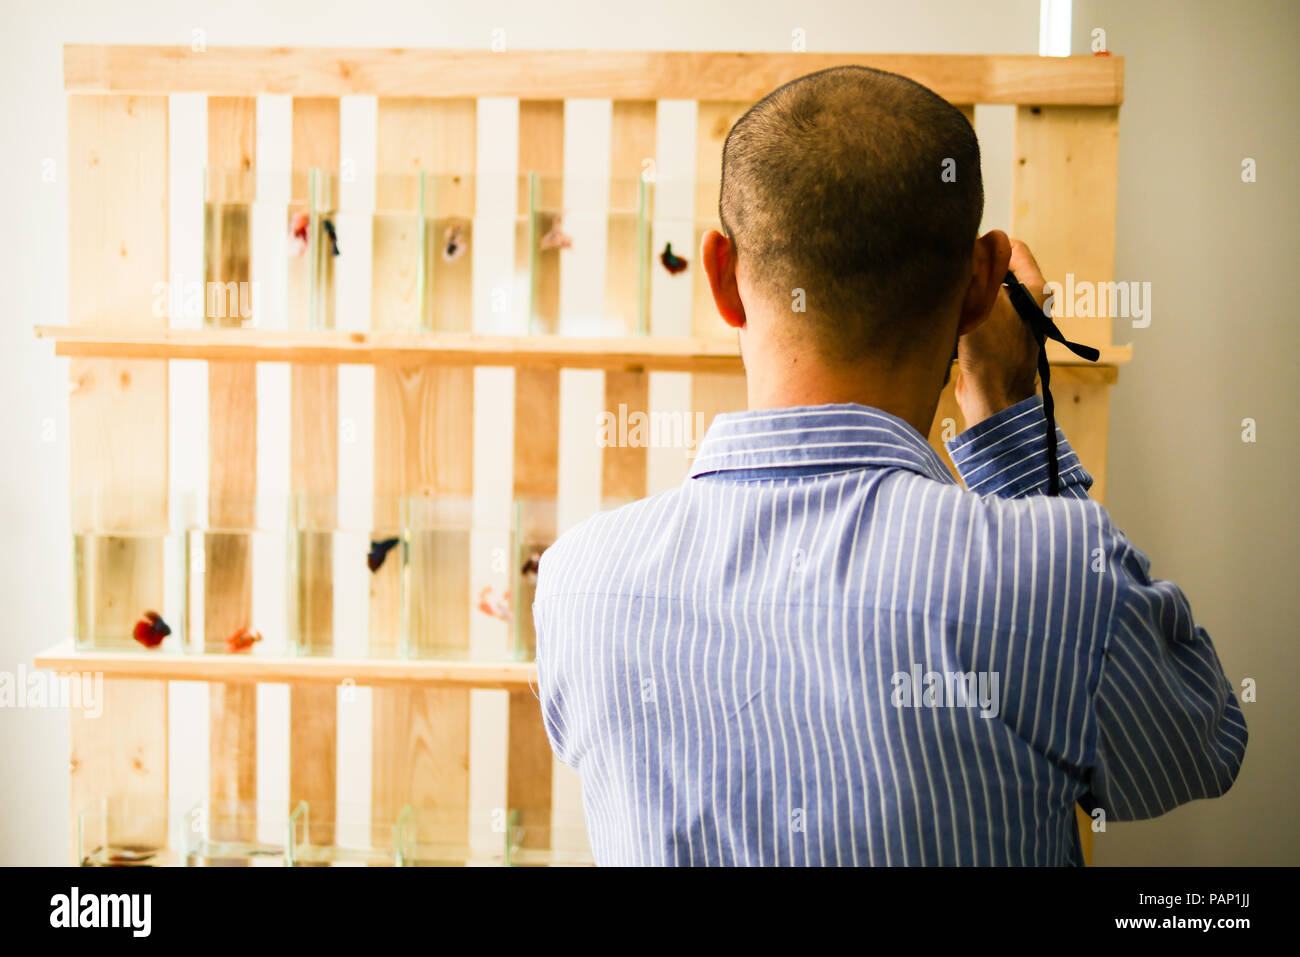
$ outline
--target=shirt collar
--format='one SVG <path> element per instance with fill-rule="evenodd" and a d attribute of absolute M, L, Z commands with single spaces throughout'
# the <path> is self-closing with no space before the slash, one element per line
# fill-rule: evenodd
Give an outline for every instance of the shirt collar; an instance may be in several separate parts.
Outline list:
<path fill-rule="evenodd" d="M 881 410 L 852 403 L 734 412 L 717 415 L 700 444 L 689 475 L 694 479 L 707 474 L 738 471 L 790 469 L 828 471 L 870 466 L 904 468 L 946 483 L 952 483 L 951 474 L 929 442 L 904 420 Z"/>

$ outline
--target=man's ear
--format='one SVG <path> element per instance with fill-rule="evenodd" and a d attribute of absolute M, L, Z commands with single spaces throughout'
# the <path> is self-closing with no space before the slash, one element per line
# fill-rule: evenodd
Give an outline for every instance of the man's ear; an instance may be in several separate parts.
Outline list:
<path fill-rule="evenodd" d="M 1011 251 L 1010 240 L 1002 230 L 991 230 L 976 240 L 972 261 L 971 276 L 962 304 L 957 332 L 959 336 L 970 332 L 981 324 L 991 313 L 1009 266 Z"/>
<path fill-rule="evenodd" d="M 728 325 L 738 329 L 744 327 L 746 322 L 745 308 L 738 291 L 736 276 L 736 261 L 734 246 L 729 239 L 716 230 L 709 230 L 703 236 L 700 249 L 700 260 L 706 275 L 717 312 Z"/>

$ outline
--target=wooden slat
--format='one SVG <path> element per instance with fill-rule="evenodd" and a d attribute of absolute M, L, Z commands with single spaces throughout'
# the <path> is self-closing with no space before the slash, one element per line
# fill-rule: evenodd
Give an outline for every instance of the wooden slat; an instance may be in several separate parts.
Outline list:
<path fill-rule="evenodd" d="M 549 50 L 301 48 L 213 47 L 197 53 L 187 47 L 75 45 L 64 46 L 64 85 L 69 92 L 200 92 L 229 95 L 281 94 L 334 97 L 363 94 L 391 97 L 473 98 L 483 96 L 517 96 L 540 100 L 591 97 L 631 100 L 643 99 L 756 100 L 781 84 L 805 74 L 838 65 L 857 64 L 905 74 L 955 103 L 1117 105 L 1122 102 L 1123 58 L 1085 56 L 1061 58 L 1026 55 L 805 53 Z"/>
<path fill-rule="evenodd" d="M 560 372 L 534 368 L 518 370 L 515 382 L 514 493 L 517 498 L 555 501 L 558 495 L 559 414 Z M 507 803 L 519 811 L 526 835 L 549 832 L 552 797 L 552 760 L 537 700 L 531 691 L 512 693 L 509 706 L 507 773 Z M 557 178 L 541 190 L 541 204 L 552 209 L 561 198 L 551 194 L 564 167 L 564 119 L 562 101 L 529 101 L 520 103 L 518 169 Z M 533 323 L 540 321 L 543 328 L 558 332 L 559 314 L 559 258 L 563 251 L 537 253 Z M 551 219 L 542 217 L 536 229 L 536 239 L 551 227 Z M 532 614 L 528 603 L 520 600 L 521 613 Z"/>
<path fill-rule="evenodd" d="M 384 99 L 378 106 L 377 163 L 382 206 L 398 213 L 386 236 L 376 233 L 373 257 L 373 299 L 376 304 L 395 299 L 402 305 L 375 310 L 371 320 L 376 330 L 434 328 L 467 333 L 470 328 L 472 234 L 466 254 L 452 264 L 441 259 L 442 236 L 452 216 L 467 227 L 472 224 L 477 106 L 471 101 L 438 102 L 405 98 Z M 377 524 L 395 520 L 398 504 L 406 495 L 467 496 L 472 492 L 473 381 L 471 368 L 378 369 L 375 376 L 375 476 Z M 467 690 L 380 690 L 373 699 L 372 804 L 395 807 L 409 803 L 445 813 L 450 831 L 469 839 L 469 695 Z M 412 651 L 431 653 L 433 647 L 465 647 L 468 640 L 468 533 L 413 530 L 411 570 L 420 576 L 409 597 Z M 372 598 L 372 641 L 388 646 L 400 641 L 400 620 L 393 617 L 390 583 L 377 583 Z M 423 256 L 426 279 L 424 292 L 407 282 L 402 269 L 418 268 Z M 422 216 L 428 236 L 423 250 L 409 226 Z M 426 172 L 425 209 L 419 209 L 418 175 Z"/>
<path fill-rule="evenodd" d="M 649 270 L 659 265 L 650 248 L 643 249 L 642 224 L 632 217 L 618 213 L 610 218 L 608 241 L 606 290 L 606 314 L 626 316 L 625 334 L 635 334 L 643 311 L 648 324 L 649 291 Z M 653 101 L 620 101 L 612 104 L 611 139 L 611 210 L 639 210 L 643 159 L 655 157 L 656 105 Z M 608 501 L 643 498 L 646 493 L 647 448 L 630 446 L 605 448 L 602 458 L 602 495 Z M 618 416 L 622 406 L 628 413 L 649 411 L 649 379 L 645 372 L 608 371 L 605 378 L 605 409 Z M 641 273 L 645 272 L 644 290 Z"/>
<path fill-rule="evenodd" d="M 1065 284 L 1068 272 L 1078 281 L 1107 282 L 1113 278 L 1117 187 L 1118 112 L 1117 108 L 1056 107 L 1021 107 L 1016 111 L 1012 197 L 1011 235 L 1029 244 L 1046 278 Z M 1065 337 L 1100 346 L 1111 343 L 1111 322 L 1105 318 L 1062 318 L 1063 303 L 1058 301 L 1054 313 Z"/>
<path fill-rule="evenodd" d="M 303 504 L 298 517 L 314 529 L 329 530 L 337 525 L 338 427 L 338 375 L 335 367 L 294 363 L 290 369 L 291 409 L 290 487 Z M 333 688 L 293 684 L 290 688 L 290 803 L 304 800 L 332 806 L 336 798 L 337 695 Z M 292 105 L 292 164 L 291 201 L 297 204 L 309 201 L 309 170 L 315 168 L 335 174 L 339 166 L 339 103 L 333 98 L 295 98 Z M 332 537 L 319 533 L 308 537 L 312 546 L 303 553 L 297 586 L 297 604 L 305 619 L 312 623 L 312 651 L 320 654 L 332 651 L 333 589 Z M 325 815 L 312 816 L 312 841 L 325 844 L 333 841 L 333 821 Z M 321 313 L 328 324 L 333 302 L 332 257 L 325 256 L 328 265 L 319 295 L 325 304 Z M 301 308 L 291 305 L 290 324 L 301 324 L 305 316 Z M 335 207 L 337 195 L 332 187 L 317 198 Z M 340 237 L 340 248 L 346 245 L 348 237 Z"/>
<path fill-rule="evenodd" d="M 221 223 L 218 231 L 209 230 L 209 281 L 249 282 L 249 206 L 255 198 L 256 99 L 212 97 L 208 103 L 209 220 Z M 256 520 L 257 452 L 256 366 L 254 362 L 209 362 L 209 527 L 228 530 L 253 528 Z M 210 799 L 214 801 L 255 801 L 257 796 L 257 705 L 255 684 L 214 683 L 209 691 Z M 210 649 L 241 628 L 252 627 L 252 561 L 250 536 L 223 531 L 205 535 L 205 570 L 204 637 Z M 214 238 L 222 250 L 243 249 L 243 257 L 211 256 Z M 251 840 L 251 832 L 218 834 L 222 840 Z"/>
<path fill-rule="evenodd" d="M 162 328 L 168 320 L 151 314 L 153 284 L 168 278 L 168 105 L 165 97 L 68 97 L 69 250 L 69 318 L 88 327 L 116 322 L 139 328 Z M 81 358 L 70 363 L 70 454 L 73 527 L 129 531 L 165 528 L 167 521 L 167 364 Z M 104 681 L 104 716 L 90 719 L 74 708 L 70 713 L 70 849 L 75 857 L 77 814 L 107 795 L 166 810 L 168 794 L 168 690 L 165 684 L 120 680 Z M 99 603 L 157 601 L 163 590 L 161 549 L 156 557 L 133 565 L 130 594 L 95 596 Z M 165 814 L 134 837 L 142 842 L 164 844 L 167 839 Z"/>
<path fill-rule="evenodd" d="M 625 338 L 477 335 L 455 333 L 321 332 L 285 332 L 270 330 L 137 330 L 116 326 L 110 329 L 81 326 L 36 326 L 36 337 L 56 342 L 55 355 L 71 357 L 150 359 L 194 359 L 267 362 L 293 362 L 300 365 L 375 364 L 412 368 L 429 365 L 498 366 L 543 370 L 578 368 L 618 371 L 739 372 L 742 367 L 735 339 L 654 336 Z M 1102 346 L 1099 367 L 1114 367 L 1132 360 L 1131 346 Z M 1052 366 L 1089 365 L 1055 342 L 1047 343 Z"/>
<path fill-rule="evenodd" d="M 381 688 L 432 688 L 520 690 L 536 685 L 536 666 L 531 662 L 409 660 L 374 658 L 238 655 L 175 655 L 142 651 L 76 652 L 69 641 L 42 652 L 35 660 L 35 667 L 60 673 L 95 672 L 103 674 L 112 688 L 153 687 L 119 679 L 170 680 L 255 683 L 261 682 L 326 685 L 334 688 L 350 677 L 359 685 Z"/>

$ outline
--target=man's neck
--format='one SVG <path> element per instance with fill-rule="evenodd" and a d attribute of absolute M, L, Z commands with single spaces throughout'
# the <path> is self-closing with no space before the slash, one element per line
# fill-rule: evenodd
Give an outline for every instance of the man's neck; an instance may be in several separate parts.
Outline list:
<path fill-rule="evenodd" d="M 884 367 L 874 364 L 863 364 L 851 367 L 831 366 L 816 358 L 787 352 L 780 355 L 753 355 L 754 350 L 746 350 L 745 359 L 749 410 L 851 403 L 872 407 L 889 413 L 912 425 L 922 436 L 928 436 L 938 404 L 943 372 L 933 373 L 919 363 L 898 364 Z"/>

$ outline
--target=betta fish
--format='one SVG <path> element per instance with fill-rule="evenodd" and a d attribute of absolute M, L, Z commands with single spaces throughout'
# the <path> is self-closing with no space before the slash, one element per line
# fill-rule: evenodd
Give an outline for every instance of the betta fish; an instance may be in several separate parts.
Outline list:
<path fill-rule="evenodd" d="M 330 242 L 331 255 L 337 257 L 339 253 L 336 230 L 334 225 L 330 219 L 322 219 L 322 226 Z"/>
<path fill-rule="evenodd" d="M 236 653 L 248 650 L 255 643 L 263 639 L 260 633 L 248 628 L 243 628 L 226 638 L 227 649 L 232 653 Z"/>
<path fill-rule="evenodd" d="M 464 228 L 458 224 L 448 225 L 444 235 L 443 255 L 444 261 L 451 262 L 461 257 L 467 248 L 467 243 L 464 237 Z"/>
<path fill-rule="evenodd" d="M 663 252 L 660 257 L 662 263 L 669 273 L 675 275 L 685 270 L 688 264 L 688 260 L 677 255 L 672 252 L 671 243 L 667 243 Z"/>
<path fill-rule="evenodd" d="M 401 541 L 395 537 L 371 542 L 371 549 L 367 558 L 367 564 L 372 573 L 377 572 L 384 562 L 389 552 Z"/>
<path fill-rule="evenodd" d="M 551 228 L 542 238 L 539 244 L 539 249 L 543 251 L 554 249 L 563 249 L 570 248 L 573 243 L 572 238 L 562 230 L 560 217 L 556 217 Z"/>
<path fill-rule="evenodd" d="M 309 243 L 309 217 L 307 213 L 299 212 L 292 217 L 291 224 L 291 236 L 293 243 L 295 256 L 301 256 L 306 250 Z"/>
<path fill-rule="evenodd" d="M 157 647 L 171 632 L 170 628 L 157 612 L 147 611 L 142 618 L 135 625 L 133 635 L 135 639 L 143 645 L 150 648 Z"/>
<path fill-rule="evenodd" d="M 536 583 L 540 565 L 540 559 L 545 547 L 537 546 L 532 549 L 528 557 L 521 567 L 521 574 L 525 582 L 531 584 Z"/>
<path fill-rule="evenodd" d="M 509 590 L 501 596 L 496 596 L 490 586 L 483 588 L 479 595 L 477 609 L 483 613 L 508 623 L 512 622 L 512 615 L 510 607 L 510 595 Z"/>

